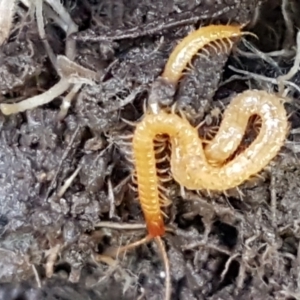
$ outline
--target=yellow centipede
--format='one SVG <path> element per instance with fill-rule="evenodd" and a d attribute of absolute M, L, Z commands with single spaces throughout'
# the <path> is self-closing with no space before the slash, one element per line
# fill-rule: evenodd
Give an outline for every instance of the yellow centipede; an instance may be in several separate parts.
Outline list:
<path fill-rule="evenodd" d="M 236 187 L 263 169 L 277 154 L 284 143 L 289 126 L 282 99 L 265 91 L 249 90 L 235 97 L 225 112 L 218 132 L 207 148 L 204 149 L 202 140 L 198 137 L 198 130 L 190 125 L 188 121 L 174 114 L 169 114 L 163 111 L 156 114 L 146 114 L 143 120 L 137 125 L 133 139 L 133 148 L 136 167 L 137 180 L 139 197 L 149 233 L 153 237 L 163 235 L 165 230 L 160 206 L 159 183 L 156 171 L 156 164 L 153 140 L 157 134 L 168 134 L 172 145 L 171 160 L 171 171 L 174 179 L 181 185 L 192 190 L 204 189 L 222 191 Z M 231 161 L 223 165 L 222 164 L 238 147 L 243 137 L 249 118 L 254 115 L 258 115 L 262 120 L 260 132 L 251 145 Z M 214 166 L 209 163 L 209 158 L 217 161 L 220 166 Z"/>
<path fill-rule="evenodd" d="M 181 185 L 192 190 L 204 189 L 222 191 L 236 187 L 263 169 L 277 154 L 284 143 L 289 127 L 283 99 L 264 91 L 249 90 L 235 97 L 227 108 L 217 134 L 205 149 L 203 143 L 199 137 L 197 128 L 192 127 L 188 121 L 176 115 L 161 111 L 156 114 L 147 113 L 142 121 L 137 125 L 133 138 L 133 153 L 135 164 L 139 198 L 146 222 L 149 235 L 153 237 L 162 236 L 165 230 L 161 208 L 162 201 L 159 191 L 159 180 L 157 175 L 154 145 L 155 135 L 167 134 L 170 139 L 172 152 L 171 157 L 171 171 L 174 179 Z M 178 82 L 186 65 L 201 48 L 216 40 L 240 36 L 242 35 L 240 26 L 211 25 L 213 26 L 203 27 L 187 36 L 175 49 L 165 67 L 162 77 L 174 84 Z M 258 115 L 262 120 L 259 134 L 250 146 L 232 160 L 225 162 L 236 150 L 241 142 L 249 119 L 254 115 Z"/>

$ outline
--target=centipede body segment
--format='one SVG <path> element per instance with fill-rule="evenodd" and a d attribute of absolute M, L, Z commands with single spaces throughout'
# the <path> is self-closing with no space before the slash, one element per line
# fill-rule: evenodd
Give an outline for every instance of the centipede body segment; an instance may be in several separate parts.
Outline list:
<path fill-rule="evenodd" d="M 238 25 L 212 25 L 208 26 L 202 27 L 194 31 L 184 38 L 175 48 L 171 54 L 168 60 L 164 70 L 161 76 L 166 80 L 176 85 L 182 75 L 184 70 L 193 57 L 202 49 L 206 46 L 218 41 L 230 40 L 230 39 L 241 36 L 246 33 L 241 31 L 242 26 Z"/>

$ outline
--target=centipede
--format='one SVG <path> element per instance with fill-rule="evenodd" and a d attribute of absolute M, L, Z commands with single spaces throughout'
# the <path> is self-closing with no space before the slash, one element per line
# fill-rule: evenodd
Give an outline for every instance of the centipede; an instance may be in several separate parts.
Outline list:
<path fill-rule="evenodd" d="M 208 190 L 224 192 L 229 189 L 237 187 L 254 175 L 260 172 L 278 153 L 283 145 L 289 129 L 288 117 L 284 105 L 285 99 L 266 91 L 254 90 L 247 90 L 233 98 L 225 110 L 223 117 L 216 134 L 208 141 L 201 138 L 197 127 L 192 126 L 190 122 L 185 117 L 177 115 L 175 111 L 163 109 L 146 111 L 141 121 L 135 125 L 135 129 L 132 139 L 133 158 L 138 196 L 146 223 L 148 234 L 145 238 L 122 248 L 121 251 L 136 247 L 153 239 L 157 241 L 164 258 L 166 273 L 166 299 L 170 299 L 170 272 L 166 252 L 160 239 L 165 233 L 164 214 L 161 207 L 169 203 L 162 191 L 162 183 L 157 166 L 157 155 L 164 151 L 165 138 L 161 139 L 161 144 L 157 144 L 158 137 L 167 137 L 170 148 L 170 171 L 172 178 L 180 185 L 190 190 Z M 183 39 L 175 48 L 168 60 L 161 76 L 165 81 L 176 86 L 183 75 L 187 66 L 195 55 L 214 43 L 227 41 L 230 49 L 233 45 L 232 39 L 249 33 L 242 32 L 242 25 L 211 25 L 206 27 L 201 27 Z M 236 152 L 243 139 L 249 121 L 259 116 L 259 131 L 251 144 L 241 151 Z"/>
<path fill-rule="evenodd" d="M 192 141 L 187 139 L 185 141 L 182 137 L 196 136 L 190 132 L 196 133 L 196 128 L 192 129 L 191 125 L 182 120 L 179 116 L 161 111 L 157 114 L 150 111 L 145 113 L 144 119 L 136 127 L 132 143 L 138 196 L 143 212 L 147 226 L 149 235 L 154 237 L 164 235 L 165 231 L 161 207 L 167 203 L 166 198 L 161 191 L 161 187 L 160 176 L 158 176 L 156 166 L 156 153 L 154 150 L 155 141 L 158 135 L 166 134 L 170 137 L 172 157 L 171 162 L 171 172 L 174 179 L 183 186 L 190 187 L 193 180 L 190 175 L 196 176 L 193 181 L 197 180 L 197 174 L 191 174 L 190 170 L 184 167 L 190 159 L 195 160 L 190 152 L 182 150 L 187 149 Z M 209 25 L 211 26 L 202 27 L 186 36 L 174 49 L 167 62 L 161 77 L 167 82 L 176 86 L 183 75 L 184 71 L 195 55 L 214 43 L 226 43 L 231 50 L 233 44 L 232 39 L 240 37 L 248 32 L 242 32 L 242 26 L 238 25 Z M 197 135 L 197 144 L 199 148 L 196 153 L 201 152 L 202 162 L 206 162 L 208 167 L 211 162 L 219 164 L 225 163 L 223 158 L 228 158 L 232 152 L 227 145 L 228 152 L 224 152 L 221 148 L 228 143 L 233 145 L 231 149 L 235 148 L 241 140 L 237 140 L 232 144 L 231 138 L 236 138 L 235 133 L 240 130 L 240 126 L 235 130 L 230 111 L 226 115 L 215 139 L 207 145 L 205 154 L 202 142 Z M 193 185 L 201 188 L 210 189 L 211 185 L 205 186 L 205 184 L 201 179 L 202 185 L 198 184 Z M 221 139 L 220 145 L 216 150 L 216 142 L 214 141 Z M 179 131 L 176 135 L 171 129 L 172 127 Z M 167 125 L 168 119 L 173 125 Z M 183 176 L 178 175 L 184 169 Z M 178 129 L 182 127 L 183 133 Z M 233 105 L 234 109 L 239 105 Z M 208 162 L 205 155 L 208 155 Z M 182 164 L 178 163 L 182 159 Z M 218 172 L 217 168 L 214 172 Z"/>

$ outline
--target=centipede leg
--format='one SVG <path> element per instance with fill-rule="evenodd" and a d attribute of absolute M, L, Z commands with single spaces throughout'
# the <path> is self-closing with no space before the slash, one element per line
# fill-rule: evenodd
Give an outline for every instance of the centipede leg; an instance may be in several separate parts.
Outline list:
<path fill-rule="evenodd" d="M 131 127 L 136 127 L 137 123 L 137 122 L 130 121 L 126 119 L 122 118 L 121 119 L 122 121 L 128 125 L 133 126 Z"/>
<path fill-rule="evenodd" d="M 160 154 L 165 150 L 165 146 L 164 145 L 160 146 L 160 147 L 155 149 L 154 152 L 155 150 L 155 154 L 156 156 Z"/>
<path fill-rule="evenodd" d="M 203 48 L 202 50 L 201 48 L 201 52 L 197 53 L 197 56 L 201 58 L 201 59 L 205 59 L 208 63 L 210 61 L 210 57 L 211 57 L 210 53 L 207 48 Z"/>
<path fill-rule="evenodd" d="M 155 237 L 155 241 L 161 254 L 164 263 L 165 275 L 165 300 L 170 300 L 171 298 L 171 282 L 170 269 L 170 265 L 165 246 L 161 238 L 159 237 Z"/>
<path fill-rule="evenodd" d="M 136 186 L 137 185 L 130 184 L 129 182 L 129 188 L 135 193 L 139 192 L 138 191 L 138 190 Z"/>
<path fill-rule="evenodd" d="M 202 59 L 205 59 L 208 63 L 209 61 L 209 56 L 204 55 L 203 53 L 200 53 L 196 55 Z M 200 72 L 199 70 L 198 72 Z"/>
<path fill-rule="evenodd" d="M 245 195 L 240 188 L 236 187 L 236 189 L 239 195 L 241 200 L 243 200 L 245 196 Z"/>
<path fill-rule="evenodd" d="M 166 156 L 156 159 L 156 162 L 157 164 L 162 163 L 169 160 L 169 156 L 166 155 Z"/>
<path fill-rule="evenodd" d="M 103 254 L 106 254 L 115 257 L 129 250 L 131 250 L 137 247 L 147 243 L 153 239 L 154 238 L 149 235 L 147 235 L 147 236 L 135 242 L 129 244 L 125 246 L 120 247 L 116 249 L 110 249 Z"/>
<path fill-rule="evenodd" d="M 167 136 L 161 135 L 157 135 L 154 140 L 155 144 L 156 142 L 160 143 L 164 143 L 167 142 L 168 138 Z"/>
<path fill-rule="evenodd" d="M 173 177 L 172 176 L 168 174 L 169 175 L 167 175 L 163 177 L 161 177 L 163 176 L 159 177 L 159 182 L 164 184 L 165 183 L 169 182 L 173 180 Z"/>
<path fill-rule="evenodd" d="M 192 68 L 194 68 L 191 62 L 188 62 L 188 63 L 185 69 L 186 73 L 187 71 L 190 72 L 194 69 Z"/>
<path fill-rule="evenodd" d="M 215 54 L 218 54 L 218 48 L 213 44 L 218 44 L 214 42 L 213 42 L 208 45 L 208 46 L 212 48 L 214 50 Z"/>
<path fill-rule="evenodd" d="M 206 192 L 209 197 L 212 198 L 210 190 L 206 189 Z M 199 191 L 198 191 L 199 193 L 201 192 Z"/>
<path fill-rule="evenodd" d="M 180 185 L 180 194 L 181 198 L 185 199 L 186 197 L 185 187 L 182 185 Z"/>
<path fill-rule="evenodd" d="M 133 166 L 135 162 L 133 158 L 132 157 L 132 153 L 129 154 L 129 153 L 125 155 L 125 159 L 130 163 L 131 163 Z"/>
<path fill-rule="evenodd" d="M 213 139 L 213 137 L 217 134 L 218 130 L 218 126 L 212 126 L 212 127 L 208 129 L 204 137 L 206 141 L 208 141 L 212 139 Z"/>
<path fill-rule="evenodd" d="M 158 175 L 162 175 L 169 174 L 170 168 L 168 167 L 163 169 L 161 168 L 157 168 L 157 173 Z"/>
<path fill-rule="evenodd" d="M 178 111 L 182 119 L 186 120 L 187 122 L 187 119 L 186 114 L 182 111 L 184 110 L 179 109 L 179 111 Z"/>
<path fill-rule="evenodd" d="M 160 200 L 159 198 L 160 206 L 162 207 L 166 207 L 168 206 L 172 203 L 171 200 L 170 200 L 161 192 L 159 192 L 159 194 Z M 163 213 L 163 211 L 160 212 Z"/>

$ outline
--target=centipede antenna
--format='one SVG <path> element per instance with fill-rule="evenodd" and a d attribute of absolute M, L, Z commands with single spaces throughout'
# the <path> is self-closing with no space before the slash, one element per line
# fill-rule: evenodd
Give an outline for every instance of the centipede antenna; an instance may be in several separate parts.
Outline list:
<path fill-rule="evenodd" d="M 161 255 L 164 263 L 165 275 L 165 300 L 170 300 L 171 298 L 171 282 L 170 269 L 170 265 L 165 246 L 161 238 L 159 237 L 155 237 L 155 240 Z"/>

